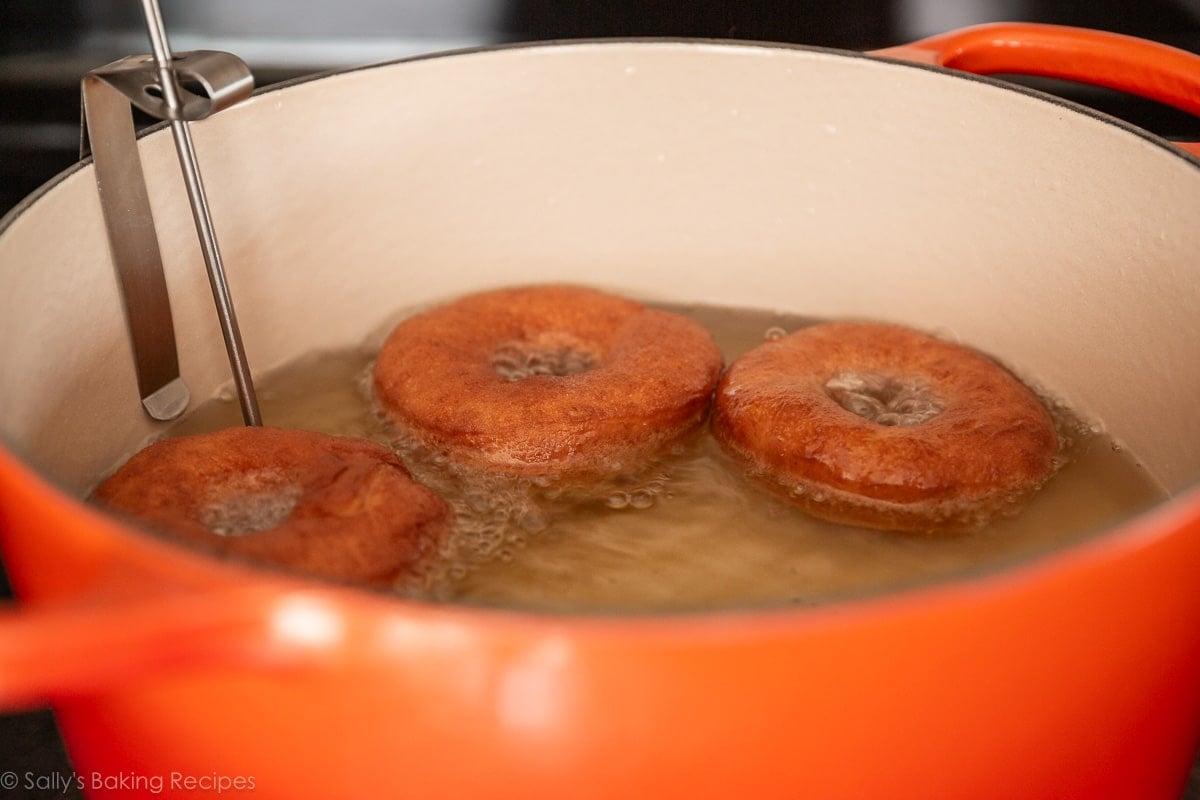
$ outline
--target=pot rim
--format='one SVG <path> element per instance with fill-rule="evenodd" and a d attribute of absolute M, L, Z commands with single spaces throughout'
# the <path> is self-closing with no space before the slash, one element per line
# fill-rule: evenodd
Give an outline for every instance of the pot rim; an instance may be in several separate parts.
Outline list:
<path fill-rule="evenodd" d="M 758 50 L 789 50 L 886 63 L 898 67 L 930 71 L 953 78 L 972 81 L 1024 95 L 1120 128 L 1164 149 L 1195 167 L 1200 168 L 1200 157 L 1178 147 L 1168 139 L 1124 120 L 1075 101 L 1034 88 L 992 77 L 953 69 L 935 64 L 921 63 L 871 51 L 860 51 L 797 43 L 697 37 L 615 37 L 611 38 L 556 39 L 491 44 L 429 52 L 355 66 L 316 72 L 257 87 L 252 96 L 261 96 L 303 84 L 368 70 L 391 67 L 403 64 L 505 51 L 575 48 L 579 46 L 651 46 L 666 45 L 701 46 L 721 50 L 753 49 Z M 43 196 L 76 172 L 91 166 L 92 156 L 88 155 L 51 177 L 0 217 L 0 237 L 26 211 Z M 137 139 L 154 134 L 170 125 L 164 120 L 137 131 Z"/>
<path fill-rule="evenodd" d="M 1165 149 L 1200 169 L 1200 157 L 1178 147 L 1168 139 L 1127 121 L 1083 104 L 1042 90 L 987 75 L 978 74 L 929 63 L 915 62 L 879 51 L 861 51 L 798 43 L 697 37 L 647 36 L 632 37 L 559 39 L 491 44 L 425 53 L 352 67 L 325 71 L 300 76 L 261 87 L 254 94 L 264 94 L 321 79 L 407 63 L 512 50 L 575 48 L 579 46 L 599 46 L 603 47 L 679 45 L 690 47 L 706 47 L 718 50 L 779 50 L 807 52 L 886 63 L 900 67 L 921 69 L 955 78 L 969 80 L 1025 95 L 1116 126 Z M 166 127 L 165 122 L 153 127 Z"/>
<path fill-rule="evenodd" d="M 1029 582 L 1048 571 L 1099 562 L 1170 535 L 1200 517 L 1200 474 L 1168 498 L 1129 512 L 1063 542 L 1048 543 L 1023 553 L 997 558 L 943 575 L 879 587 L 837 593 L 812 604 L 763 603 L 722 607 L 635 612 L 607 610 L 541 610 L 501 607 L 460 601 L 445 603 L 403 596 L 381 589 L 309 576 L 231 556 L 220 557 L 131 520 L 96 509 L 12 444 L 0 429 L 0 481 L 16 480 L 60 504 L 64 499 L 73 518 L 87 527 L 104 526 L 106 535 L 117 535 L 139 548 L 149 546 L 187 568 L 310 591 L 319 590 L 421 610 L 421 615 L 438 619 L 490 619 L 510 627 L 517 619 L 536 626 L 580 623 L 603 630 L 615 624 L 662 632 L 668 629 L 697 631 L 696 622 L 707 621 L 702 630 L 741 629 L 752 619 L 755 631 L 794 626 L 799 616 L 814 625 L 868 612 L 877 607 L 922 606 Z M 793 43 L 690 37 L 627 37 L 550 40 L 493 44 L 419 54 L 396 59 L 304 75 L 256 89 L 255 97 L 328 78 L 410 63 L 510 51 L 573 49 L 584 47 L 699 47 L 722 51 L 796 51 L 881 62 L 895 67 L 924 70 L 1017 93 L 1117 127 L 1174 155 L 1193 168 L 1200 168 L 1200 157 L 1143 128 L 1077 102 L 1006 80 L 875 53 Z M 0 217 L 0 237 L 47 194 L 93 164 L 89 155 L 49 179 Z M 138 138 L 162 132 L 169 124 L 163 121 L 138 131 Z M 11 459 L 13 470 L 6 470 L 4 462 Z"/>

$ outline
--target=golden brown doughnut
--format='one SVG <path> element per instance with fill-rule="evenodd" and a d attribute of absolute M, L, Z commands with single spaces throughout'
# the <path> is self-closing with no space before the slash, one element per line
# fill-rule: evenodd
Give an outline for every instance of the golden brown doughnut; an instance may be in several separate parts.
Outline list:
<path fill-rule="evenodd" d="M 1054 420 L 1038 396 L 998 363 L 974 350 L 895 325 L 826 322 L 758 346 L 735 361 L 720 381 L 714 402 L 712 431 L 726 452 L 785 499 L 815 515 L 836 522 L 904 531 L 969 531 L 1023 504 L 1055 470 L 1060 446 Z"/>
<path fill-rule="evenodd" d="M 138 452 L 93 492 L 95 502 L 208 549 L 287 566 L 315 575 L 376 584 L 388 584 L 434 552 L 450 528 L 451 511 L 441 498 L 411 479 L 404 467 L 386 447 L 367 440 L 267 427 L 236 427 L 214 433 L 161 440 Z"/>
<path fill-rule="evenodd" d="M 517 476 L 569 479 L 597 478 L 630 472 L 695 431 L 703 421 L 724 360 L 709 334 L 694 321 L 620 297 L 581 287 L 554 285 L 503 289 L 471 295 L 404 320 L 392 331 L 380 351 L 374 370 L 374 391 L 381 410 L 403 436 L 458 465 Z"/>

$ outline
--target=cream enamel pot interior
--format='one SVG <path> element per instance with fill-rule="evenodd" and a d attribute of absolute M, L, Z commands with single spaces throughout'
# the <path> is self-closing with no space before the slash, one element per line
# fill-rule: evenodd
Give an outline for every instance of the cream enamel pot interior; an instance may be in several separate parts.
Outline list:
<path fill-rule="evenodd" d="M 806 48 L 706 42 L 597 42 L 506 48 L 382 65 L 268 91 L 193 128 L 250 358 L 260 372 L 314 349 L 360 343 L 406 308 L 485 287 L 536 281 L 584 282 L 651 299 L 779 309 L 825 317 L 875 317 L 946 331 L 1005 360 L 1105 426 L 1173 495 L 1161 505 L 1067 548 L 927 586 L 820 607 L 634 617 L 541 615 L 423 604 L 212 560 L 102 515 L 78 500 L 93 481 L 158 430 L 142 413 L 90 165 L 65 174 L 0 224 L 0 408 L 0 518 L 6 562 L 22 604 L 0 620 L 0 695 L 10 707 L 52 702 L 79 775 L 147 777 L 122 797 L 154 794 L 154 775 L 249 777 L 254 797 L 999 797 L 1178 798 L 1200 735 L 1200 416 L 1200 164 L 1180 148 L 1114 121 L 1021 89 L 892 59 Z M 140 141 L 190 388 L 203 399 L 229 379 L 170 137 L 158 131 Z M 1029 36 L 1085 44 L 1086 57 L 1043 43 L 1032 49 L 1052 64 L 1103 64 L 1094 71 L 1194 111 L 1200 106 L 1200 61 L 1162 47 L 1020 25 L 958 34 L 889 54 L 947 64 L 967 51 L 1009 58 Z"/>

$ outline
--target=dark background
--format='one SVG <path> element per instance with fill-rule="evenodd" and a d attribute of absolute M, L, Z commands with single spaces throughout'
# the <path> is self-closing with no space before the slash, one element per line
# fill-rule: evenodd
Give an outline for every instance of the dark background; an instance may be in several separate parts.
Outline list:
<path fill-rule="evenodd" d="M 281 0 L 160 0 L 175 50 L 214 49 L 236 52 L 252 66 L 259 86 L 299 75 L 453 48 L 503 42 L 567 38 L 650 36 L 688 36 L 787 42 L 863 51 L 893 45 L 969 24 L 1005 19 L 1076 25 L 1137 35 L 1200 53 L 1200 0 L 775 0 L 707 0 L 614 0 L 610 2 L 570 2 L 563 0 L 357 0 L 303 4 Z M 0 0 L 0 215 L 77 159 L 79 138 L 79 80 L 84 72 L 126 55 L 149 51 L 136 0 Z M 49 711 L 0 716 L 0 772 L 71 775 L 71 769 Z M 1148 101 L 1072 84 L 1024 80 L 1028 84 L 1092 106 L 1172 139 L 1200 140 L 1200 121 Z M 10 798 L 38 796 L 19 789 L 0 796 Z M 9 596 L 7 584 L 0 579 L 0 598 Z M 1195 785 L 1186 796 L 1200 797 Z"/>

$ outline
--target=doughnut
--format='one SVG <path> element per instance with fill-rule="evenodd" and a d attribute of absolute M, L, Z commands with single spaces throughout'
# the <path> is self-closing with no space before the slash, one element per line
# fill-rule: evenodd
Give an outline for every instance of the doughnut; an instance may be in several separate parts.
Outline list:
<path fill-rule="evenodd" d="M 359 583 L 386 585 L 418 566 L 437 546 L 450 529 L 451 513 L 445 501 L 415 481 L 388 448 L 375 442 L 305 431 L 263 427 L 237 427 L 213 433 L 160 440 L 137 453 L 93 492 L 93 501 L 187 542 L 221 553 L 277 564 L 310 574 Z"/>
<path fill-rule="evenodd" d="M 1055 422 L 1040 398 L 1006 369 L 980 352 L 903 327 L 889 324 L 841 322 L 814 325 L 758 346 L 735 360 L 721 380 L 714 400 L 711 429 L 724 451 L 758 481 L 788 501 L 815 516 L 838 523 L 910 532 L 964 532 L 978 529 L 995 518 L 1015 513 L 1057 468 L 1060 445 Z"/>
<path fill-rule="evenodd" d="M 682 316 L 593 289 L 563 285 L 544 285 L 502 289 L 470 295 L 406 319 L 393 329 L 378 354 L 373 373 L 373 391 L 383 416 L 401 436 L 455 466 L 558 483 L 598 479 L 631 473 L 699 430 L 706 418 L 712 393 L 723 366 L 723 357 L 706 329 Z"/>

